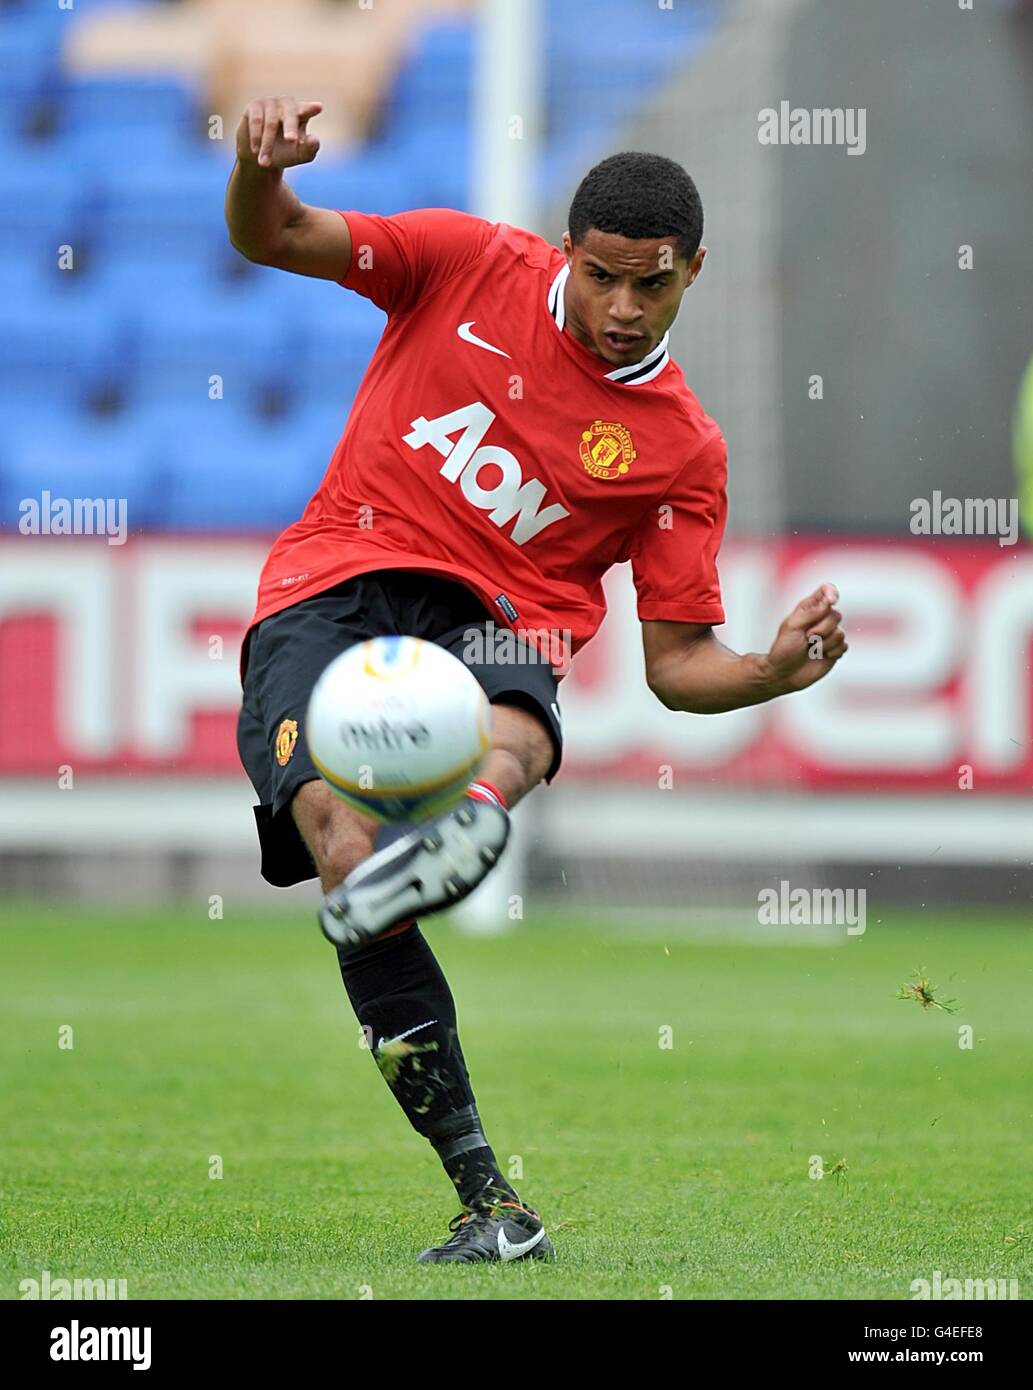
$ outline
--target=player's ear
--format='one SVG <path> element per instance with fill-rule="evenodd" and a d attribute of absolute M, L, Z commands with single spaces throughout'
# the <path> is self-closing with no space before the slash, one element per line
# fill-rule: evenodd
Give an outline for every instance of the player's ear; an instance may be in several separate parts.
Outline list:
<path fill-rule="evenodd" d="M 562 248 L 567 258 L 568 262 L 572 262 L 574 250 L 572 241 L 570 235 L 569 230 L 565 230 L 562 239 Z"/>
<path fill-rule="evenodd" d="M 686 282 L 686 289 L 694 282 L 701 270 L 707 253 L 707 248 L 701 245 L 689 265 Z"/>

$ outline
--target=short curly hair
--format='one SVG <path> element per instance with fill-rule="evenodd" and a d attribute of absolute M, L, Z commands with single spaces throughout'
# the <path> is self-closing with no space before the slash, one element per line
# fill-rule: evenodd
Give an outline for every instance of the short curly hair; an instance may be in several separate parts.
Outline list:
<path fill-rule="evenodd" d="M 569 211 L 568 228 L 572 243 L 578 245 L 590 228 L 632 239 L 652 239 L 668 236 L 675 238 L 678 254 L 690 262 L 701 244 L 703 230 L 703 211 L 700 196 L 693 180 L 681 165 L 666 157 L 645 152 L 620 152 L 599 162 L 584 176 L 575 193 Z"/>

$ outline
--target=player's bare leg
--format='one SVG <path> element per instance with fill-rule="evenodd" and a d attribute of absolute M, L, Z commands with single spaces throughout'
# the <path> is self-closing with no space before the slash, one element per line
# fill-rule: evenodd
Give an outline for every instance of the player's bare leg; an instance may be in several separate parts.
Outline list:
<path fill-rule="evenodd" d="M 307 844 L 323 848 L 315 862 L 332 864 L 341 876 L 329 886 L 320 868 L 326 898 L 319 917 L 322 931 L 338 947 L 357 948 L 404 919 L 432 914 L 461 900 L 475 888 L 498 861 L 509 835 L 508 810 L 544 777 L 553 755 L 551 738 L 538 718 L 518 706 L 496 704 L 493 709 L 493 739 L 482 772 L 461 804 L 416 826 L 382 828 L 370 846 L 366 818 L 352 812 L 319 783 L 306 784 L 294 799 L 294 815 Z"/>

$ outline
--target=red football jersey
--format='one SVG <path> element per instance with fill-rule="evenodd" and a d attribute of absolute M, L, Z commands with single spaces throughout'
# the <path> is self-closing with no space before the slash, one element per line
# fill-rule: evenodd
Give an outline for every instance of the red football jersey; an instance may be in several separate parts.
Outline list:
<path fill-rule="evenodd" d="M 353 261 L 340 285 L 366 296 L 387 313 L 387 323 L 322 482 L 300 519 L 278 537 L 263 568 L 253 622 L 363 572 L 391 567 L 454 577 L 475 591 L 498 622 L 534 639 L 534 630 L 568 633 L 572 652 L 592 638 L 606 612 L 601 577 L 615 563 L 631 560 L 640 618 L 710 623 L 724 622 L 716 564 L 726 516 L 726 448 L 720 430 L 687 387 L 664 338 L 641 362 L 616 368 L 565 332 L 563 288 L 569 271 L 563 252 L 532 232 L 447 209 L 426 209 L 386 217 L 342 210 L 351 232 Z"/>

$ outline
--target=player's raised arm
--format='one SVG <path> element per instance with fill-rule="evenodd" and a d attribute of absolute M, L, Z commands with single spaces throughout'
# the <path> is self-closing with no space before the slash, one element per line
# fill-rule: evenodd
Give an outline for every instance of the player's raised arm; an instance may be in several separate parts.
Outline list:
<path fill-rule="evenodd" d="M 283 169 L 311 162 L 319 151 L 319 140 L 307 130 L 308 122 L 323 109 L 320 102 L 299 102 L 283 96 L 249 102 L 236 133 L 237 158 L 226 193 L 225 214 L 231 243 L 245 257 L 254 262 L 313 277 L 339 281 L 347 271 L 352 256 L 348 223 L 337 212 L 304 204 L 283 180 Z"/>

